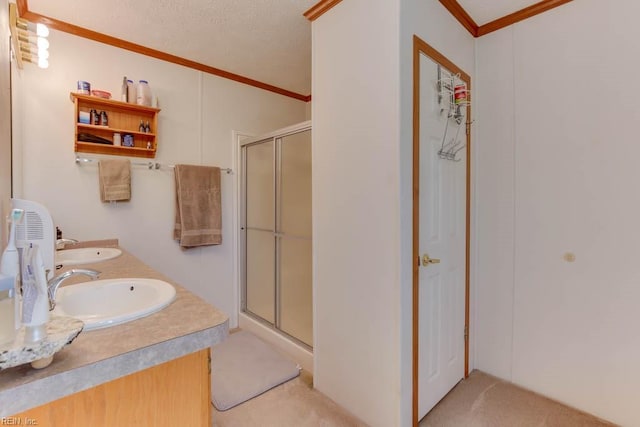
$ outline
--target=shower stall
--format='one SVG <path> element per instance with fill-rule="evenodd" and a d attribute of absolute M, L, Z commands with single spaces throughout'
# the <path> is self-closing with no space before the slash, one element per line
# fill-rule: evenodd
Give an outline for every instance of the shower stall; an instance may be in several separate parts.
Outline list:
<path fill-rule="evenodd" d="M 261 324 L 262 329 L 285 338 L 310 353 L 313 346 L 312 295 L 311 148 L 311 122 L 305 122 L 263 136 L 247 139 L 240 143 L 241 180 L 240 193 L 240 234 L 241 328 L 246 327 L 248 322 Z"/>

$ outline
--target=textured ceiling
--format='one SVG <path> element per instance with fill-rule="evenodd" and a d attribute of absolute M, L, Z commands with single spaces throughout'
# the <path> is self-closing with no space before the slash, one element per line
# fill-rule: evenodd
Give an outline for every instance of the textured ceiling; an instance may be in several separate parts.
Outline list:
<path fill-rule="evenodd" d="M 318 0 L 111 0 L 58 1 L 43 0 L 28 0 L 28 6 L 30 11 L 201 63 L 305 95 L 311 93 L 311 24 L 302 14 Z"/>
<path fill-rule="evenodd" d="M 530 6 L 539 2 L 541 0 L 458 0 L 458 2 L 468 14 L 472 17 L 476 24 L 480 26 L 482 25 Z"/>

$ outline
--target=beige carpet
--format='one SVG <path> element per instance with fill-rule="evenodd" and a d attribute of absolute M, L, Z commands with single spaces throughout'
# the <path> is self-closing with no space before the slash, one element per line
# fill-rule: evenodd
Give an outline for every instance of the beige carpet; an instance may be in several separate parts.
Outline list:
<path fill-rule="evenodd" d="M 473 371 L 467 379 L 459 383 L 420 423 L 420 427 L 434 426 L 441 427 L 530 427 L 598 427 L 615 425 L 603 421 L 554 401 L 478 371 Z"/>
<path fill-rule="evenodd" d="M 321 426 L 332 427 L 362 427 L 367 426 L 358 420 L 325 396 L 312 388 L 312 379 L 309 373 L 302 371 L 299 377 L 274 388 L 261 395 L 228 410 L 221 412 L 212 407 L 212 426 L 217 427 L 315 427 Z"/>
<path fill-rule="evenodd" d="M 478 371 L 473 371 L 467 380 L 460 382 L 420 423 L 420 427 L 602 427 L 614 425 Z M 300 376 L 240 405 L 223 412 L 212 409 L 213 427 L 364 427 L 367 426 L 328 398 L 312 388 L 312 379 L 310 374 L 303 371 Z"/>

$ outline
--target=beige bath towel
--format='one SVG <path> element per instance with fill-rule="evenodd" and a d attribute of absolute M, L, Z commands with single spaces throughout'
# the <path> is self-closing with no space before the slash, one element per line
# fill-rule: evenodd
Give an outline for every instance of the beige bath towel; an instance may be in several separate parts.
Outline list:
<path fill-rule="evenodd" d="M 222 243 L 221 216 L 220 168 L 215 167 L 185 165 L 175 165 L 176 209 L 174 233 L 174 239 L 178 240 L 182 248 L 210 245 L 218 245 Z"/>
<path fill-rule="evenodd" d="M 128 159 L 109 159 L 109 160 L 99 160 L 99 181 L 100 197 L 102 202 L 123 201 L 128 201 L 131 197 L 131 185 L 130 162 Z"/>

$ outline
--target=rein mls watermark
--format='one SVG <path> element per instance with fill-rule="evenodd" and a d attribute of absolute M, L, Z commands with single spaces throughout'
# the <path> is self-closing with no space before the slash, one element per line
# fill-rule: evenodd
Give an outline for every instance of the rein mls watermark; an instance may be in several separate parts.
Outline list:
<path fill-rule="evenodd" d="M 11 425 L 23 425 L 32 426 L 39 425 L 38 421 L 34 418 L 24 417 L 25 418 L 19 417 L 2 417 L 0 420 L 0 426 Z"/>

